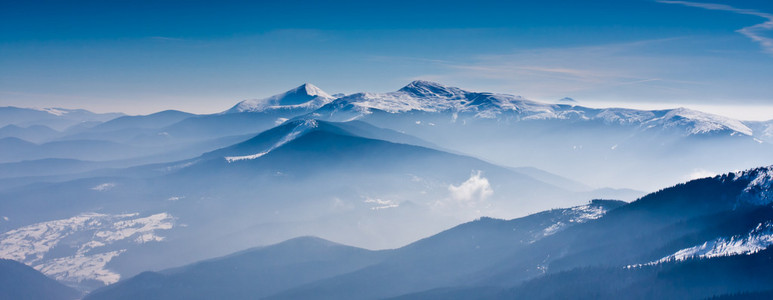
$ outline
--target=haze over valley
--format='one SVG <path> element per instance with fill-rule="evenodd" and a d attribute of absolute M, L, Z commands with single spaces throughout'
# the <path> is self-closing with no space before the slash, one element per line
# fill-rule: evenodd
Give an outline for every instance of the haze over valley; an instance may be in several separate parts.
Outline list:
<path fill-rule="evenodd" d="M 0 8 L 0 299 L 735 299 L 773 299 L 773 89 L 773 6 L 765 1 L 747 0 L 708 2 L 657 0 L 583 1 L 351 1 L 163 1 L 4 2 Z"/>

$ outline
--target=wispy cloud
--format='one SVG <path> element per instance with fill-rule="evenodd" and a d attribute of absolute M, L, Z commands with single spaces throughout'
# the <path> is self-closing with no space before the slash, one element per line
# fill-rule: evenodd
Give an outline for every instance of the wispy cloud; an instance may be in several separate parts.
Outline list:
<path fill-rule="evenodd" d="M 657 2 L 669 4 L 675 4 L 706 9 L 731 12 L 739 14 L 757 16 L 768 20 L 765 22 L 751 26 L 742 28 L 736 31 L 756 42 L 759 43 L 766 53 L 773 55 L 773 38 L 764 37 L 764 32 L 773 30 L 773 14 L 756 11 L 757 10 L 736 8 L 731 6 L 722 4 L 703 3 L 683 1 L 657 0 Z"/>
<path fill-rule="evenodd" d="M 481 55 L 460 61 L 438 61 L 430 63 L 443 68 L 439 73 L 418 76 L 423 79 L 434 80 L 451 84 L 462 82 L 468 87 L 477 83 L 484 90 L 507 91 L 517 91 L 528 97 L 555 99 L 569 95 L 576 96 L 584 94 L 611 91 L 623 86 L 637 89 L 634 94 L 645 94 L 653 91 L 670 92 L 683 94 L 684 85 L 693 86 L 703 83 L 683 77 L 678 77 L 668 73 L 687 67 L 680 67 L 685 61 L 657 53 L 669 43 L 685 42 L 678 38 L 671 38 L 588 46 L 526 49 L 505 54 Z"/>

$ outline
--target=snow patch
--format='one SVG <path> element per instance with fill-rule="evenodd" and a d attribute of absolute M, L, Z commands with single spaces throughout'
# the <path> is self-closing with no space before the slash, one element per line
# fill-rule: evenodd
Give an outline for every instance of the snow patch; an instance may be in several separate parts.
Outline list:
<path fill-rule="evenodd" d="M 171 166 L 169 166 L 160 170 L 165 170 L 168 172 L 179 170 L 185 168 L 186 168 L 195 164 L 199 161 L 198 160 L 194 160 L 194 161 L 187 162 Z"/>
<path fill-rule="evenodd" d="M 554 234 L 558 232 L 566 227 L 566 224 L 562 222 L 559 221 L 549 226 L 543 230 L 542 236 L 548 236 Z"/>
<path fill-rule="evenodd" d="M 244 160 L 252 160 L 260 157 L 268 153 L 268 151 L 264 152 L 262 152 L 250 155 L 242 156 L 225 157 L 226 161 L 230 163 L 237 161 Z"/>
<path fill-rule="evenodd" d="M 69 282 L 81 282 L 85 280 L 94 280 L 103 282 L 106 285 L 118 282 L 120 279 L 120 275 L 107 269 L 105 266 L 114 258 L 127 250 L 117 250 L 91 255 L 83 255 L 81 254 L 49 260 L 41 264 L 34 266 L 35 269 L 48 276 L 60 281 Z"/>
<path fill-rule="evenodd" d="M 305 133 L 319 126 L 318 121 L 312 119 L 301 122 L 279 141 L 268 149 L 262 152 L 257 153 L 249 155 L 241 156 L 235 156 L 223 157 L 228 163 L 232 163 L 237 161 L 246 160 L 251 160 L 256 159 L 267 154 L 271 151 L 291 141 Z"/>
<path fill-rule="evenodd" d="M 562 216 L 560 220 L 545 228 L 541 233 L 537 235 L 535 240 L 547 236 L 554 234 L 564 229 L 572 223 L 584 223 L 590 220 L 594 220 L 602 217 L 607 211 L 603 206 L 590 203 L 586 205 L 578 206 L 566 209 L 563 209 Z"/>
<path fill-rule="evenodd" d="M 55 108 L 39 108 L 37 110 L 49 113 L 50 114 L 57 116 L 62 116 L 69 113 L 69 111 L 63 109 Z"/>
<path fill-rule="evenodd" d="M 592 205 L 590 204 L 581 206 L 573 207 L 569 212 L 572 216 L 569 222 L 579 223 L 583 223 L 588 221 L 597 219 L 603 216 L 607 212 L 603 207 L 596 205 Z"/>

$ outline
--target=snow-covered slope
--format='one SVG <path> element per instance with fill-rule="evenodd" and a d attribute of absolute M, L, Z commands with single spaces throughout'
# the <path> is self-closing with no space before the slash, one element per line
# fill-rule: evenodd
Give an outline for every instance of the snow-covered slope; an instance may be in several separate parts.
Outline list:
<path fill-rule="evenodd" d="M 224 157 L 226 161 L 231 162 L 254 159 L 258 158 L 283 145 L 291 141 L 309 131 L 319 126 L 316 120 L 306 120 L 301 122 L 297 122 L 291 131 L 274 144 L 262 151 L 252 154 L 236 156 L 228 156 Z"/>
<path fill-rule="evenodd" d="M 719 178 L 727 178 L 735 181 L 744 180 L 750 182 L 738 197 L 739 202 L 741 202 L 756 205 L 765 205 L 773 203 L 773 166 L 769 166 L 748 170 L 735 172 L 724 176 L 719 176 Z"/>
<path fill-rule="evenodd" d="M 600 218 L 610 210 L 609 203 L 611 203 L 619 205 L 619 203 L 611 202 L 595 201 L 585 205 L 572 207 L 570 208 L 557 210 L 559 216 L 554 218 L 554 223 L 541 231 L 541 237 L 539 233 L 535 238 L 536 239 L 554 234 L 566 228 L 571 225 L 584 223 L 588 221 Z"/>
<path fill-rule="evenodd" d="M 499 114 L 505 111 L 520 111 L 528 115 L 543 113 L 550 110 L 553 106 L 526 100 L 517 96 L 498 94 L 469 92 L 455 87 L 450 87 L 432 82 L 418 80 L 411 83 L 395 92 L 383 93 L 358 93 L 340 98 L 320 109 L 319 113 L 323 114 L 334 112 L 339 108 L 349 108 L 367 115 L 373 109 L 393 113 L 399 113 L 411 111 L 438 112 L 449 112 L 454 113 L 465 112 L 472 113 L 481 118 L 494 118 Z"/>
<path fill-rule="evenodd" d="M 664 116 L 648 120 L 644 122 L 648 127 L 659 126 L 663 128 L 684 128 L 688 134 L 703 134 L 718 131 L 724 131 L 728 130 L 733 133 L 737 133 L 752 136 L 753 134 L 752 130 L 741 122 L 736 120 L 721 116 L 709 114 L 685 108 L 679 108 L 668 110 Z"/>
<path fill-rule="evenodd" d="M 773 120 L 766 121 L 744 121 L 743 124 L 752 129 L 757 142 L 764 142 L 773 143 Z"/>
<path fill-rule="evenodd" d="M 225 113 L 249 112 L 261 112 L 269 110 L 294 109 L 301 109 L 309 110 L 318 108 L 332 101 L 334 98 L 317 87 L 311 84 L 306 83 L 298 87 L 289 91 L 263 99 L 253 99 L 245 100 L 240 102 L 230 109 Z"/>
<path fill-rule="evenodd" d="M 673 254 L 649 264 L 655 264 L 674 261 L 682 261 L 693 258 L 710 258 L 737 255 L 749 255 L 764 250 L 773 244 L 773 222 L 760 223 L 760 224 L 745 236 L 741 235 L 737 235 L 727 238 L 719 238 L 709 241 L 704 242 L 703 244 L 683 249 Z"/>
<path fill-rule="evenodd" d="M 0 258 L 11 259 L 22 262 L 57 280 L 73 285 L 78 285 L 85 281 L 96 281 L 108 284 L 116 282 L 120 279 L 120 275 L 110 270 L 107 265 L 111 260 L 125 252 L 130 246 L 163 241 L 165 237 L 158 235 L 157 231 L 173 229 L 175 219 L 167 213 L 162 213 L 141 217 L 137 213 L 115 215 L 92 213 L 85 213 L 74 217 L 38 223 L 11 230 L 0 234 Z"/>

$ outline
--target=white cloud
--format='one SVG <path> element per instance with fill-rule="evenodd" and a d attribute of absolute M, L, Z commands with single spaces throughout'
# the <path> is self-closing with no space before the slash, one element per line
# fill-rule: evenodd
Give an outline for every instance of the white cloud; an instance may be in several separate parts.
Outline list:
<path fill-rule="evenodd" d="M 765 22 L 751 26 L 742 28 L 736 31 L 756 42 L 759 43 L 765 52 L 773 55 L 773 38 L 764 37 L 763 32 L 773 30 L 773 14 L 761 12 L 749 9 L 742 9 L 723 4 L 703 3 L 683 1 L 655 0 L 658 2 L 669 4 L 675 4 L 712 10 L 726 11 L 739 14 L 757 16 L 768 20 Z"/>
<path fill-rule="evenodd" d="M 494 193 L 494 192 L 487 178 L 483 177 L 481 171 L 473 171 L 469 179 L 457 186 L 449 185 L 448 189 L 451 194 L 451 198 L 461 203 L 469 206 L 473 206 L 484 201 Z"/>

